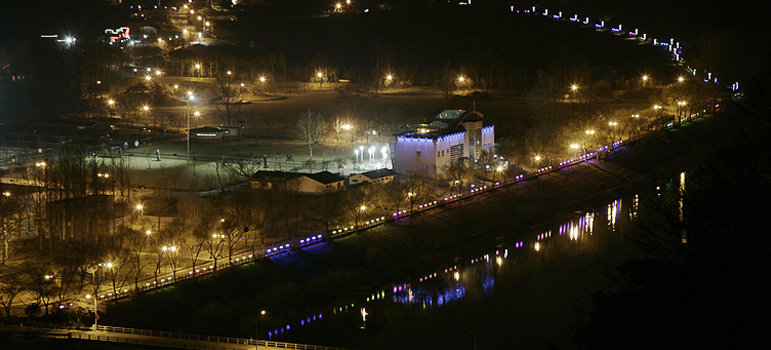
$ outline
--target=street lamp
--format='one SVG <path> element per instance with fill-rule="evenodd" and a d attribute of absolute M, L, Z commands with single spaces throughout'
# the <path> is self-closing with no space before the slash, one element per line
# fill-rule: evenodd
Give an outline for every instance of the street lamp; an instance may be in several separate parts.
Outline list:
<path fill-rule="evenodd" d="M 151 76 L 147 75 L 146 77 L 145 75 L 145 80 L 149 82 L 152 79 Z"/>
<path fill-rule="evenodd" d="M 571 90 L 573 94 L 573 98 L 575 101 L 576 97 L 576 93 L 578 89 L 578 86 L 574 84 L 571 86 Z"/>
<path fill-rule="evenodd" d="M 678 78 L 678 82 L 683 83 L 685 79 L 683 79 L 685 78 L 681 76 L 679 77 Z"/>
<path fill-rule="evenodd" d="M 189 165 L 190 159 L 190 105 L 191 101 L 195 99 L 195 97 L 192 92 L 193 91 L 188 91 L 187 96 L 188 94 L 187 103 L 187 162 Z"/>
<path fill-rule="evenodd" d="M 359 157 L 359 150 L 357 149 L 354 150 L 355 155 L 356 159 L 355 157 L 355 167 L 358 167 Z"/>
<path fill-rule="evenodd" d="M 375 147 L 373 146 L 368 149 L 370 168 L 372 168 L 372 164 L 374 156 Z"/>
<path fill-rule="evenodd" d="M 137 204 L 136 206 L 136 210 L 140 211 L 140 212 L 143 217 L 143 210 L 144 208 L 142 204 Z"/>
<path fill-rule="evenodd" d="M 586 130 L 586 134 L 589 135 L 594 135 L 595 133 L 595 131 L 593 130 Z"/>
<path fill-rule="evenodd" d="M 381 148 L 381 152 L 383 161 L 383 166 L 386 167 L 386 162 L 387 158 L 388 148 L 384 146 L 384 147 Z"/>
<path fill-rule="evenodd" d="M 259 317 L 262 316 L 266 315 L 266 311 L 261 309 L 260 314 L 256 319 L 255 322 L 255 341 L 256 349 L 260 350 L 259 349 L 259 343 L 258 345 L 259 337 L 259 326 L 258 328 L 259 321 Z"/>
<path fill-rule="evenodd" d="M 574 150 L 574 159 L 577 158 L 577 151 L 578 153 L 579 145 L 577 144 L 572 144 L 571 143 L 570 148 Z"/>
<path fill-rule="evenodd" d="M 647 75 L 644 75 L 642 78 L 643 82 L 643 86 L 645 86 L 649 78 Z"/>

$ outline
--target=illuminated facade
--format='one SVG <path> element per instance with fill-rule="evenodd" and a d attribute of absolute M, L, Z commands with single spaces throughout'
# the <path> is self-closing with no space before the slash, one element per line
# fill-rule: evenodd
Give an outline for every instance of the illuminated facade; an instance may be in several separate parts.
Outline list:
<path fill-rule="evenodd" d="M 444 168 L 459 161 L 474 160 L 478 159 L 483 151 L 494 152 L 494 126 L 484 126 L 482 113 L 462 110 L 445 110 L 437 113 L 433 121 L 428 124 L 409 125 L 410 131 L 397 136 L 396 140 L 391 146 L 393 154 L 394 170 L 403 174 L 409 171 L 417 172 L 435 178 L 442 178 L 444 174 Z"/>

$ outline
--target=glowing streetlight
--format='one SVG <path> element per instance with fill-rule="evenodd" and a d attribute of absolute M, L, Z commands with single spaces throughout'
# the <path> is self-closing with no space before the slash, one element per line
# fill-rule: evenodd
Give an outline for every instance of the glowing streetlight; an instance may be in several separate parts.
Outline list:
<path fill-rule="evenodd" d="M 393 80 L 393 76 L 391 75 L 387 75 L 386 79 L 389 81 L 392 81 Z"/>
<path fill-rule="evenodd" d="M 323 74 L 321 72 L 317 72 L 317 76 L 318 78 L 322 78 Z"/>
<path fill-rule="evenodd" d="M 595 131 L 593 130 L 586 130 L 585 134 L 586 133 L 588 135 L 594 135 L 595 133 Z"/>
<path fill-rule="evenodd" d="M 146 77 L 145 75 L 145 80 L 148 81 L 150 81 L 152 79 L 151 76 L 147 75 Z"/>
<path fill-rule="evenodd" d="M 143 111 L 148 112 L 149 110 L 149 106 L 145 105 L 142 107 Z"/>
<path fill-rule="evenodd" d="M 141 215 L 143 215 L 143 208 L 144 208 L 142 204 L 137 204 L 136 206 L 136 210 L 140 211 Z"/>
<path fill-rule="evenodd" d="M 188 91 L 187 94 L 188 95 L 187 102 L 187 135 L 187 162 L 189 165 L 190 157 L 190 104 L 195 98 L 195 97 L 192 91 Z"/>
<path fill-rule="evenodd" d="M 458 81 L 462 83 L 465 81 L 465 77 L 461 76 L 459 78 L 458 76 Z"/>
<path fill-rule="evenodd" d="M 349 130 L 353 127 L 349 124 L 344 124 L 343 126 L 342 124 L 342 129 L 347 130 Z"/>
<path fill-rule="evenodd" d="M 536 242 L 534 247 L 536 251 L 540 251 L 540 246 L 539 242 Z"/>
<path fill-rule="evenodd" d="M 576 93 L 578 89 L 578 86 L 574 84 L 571 86 L 571 90 L 573 94 L 573 98 L 575 101 L 576 97 Z"/>
<path fill-rule="evenodd" d="M 107 101 L 110 106 L 114 105 L 115 103 L 116 102 L 112 99 L 110 99 Z"/>
<path fill-rule="evenodd" d="M 540 162 L 542 158 L 539 156 L 535 156 L 534 159 L 536 162 Z"/>
<path fill-rule="evenodd" d="M 259 79 L 259 81 L 264 83 L 265 81 L 266 83 L 266 78 L 263 76 L 262 75 Z"/>
<path fill-rule="evenodd" d="M 342 6 L 342 4 L 338 3 L 336 5 L 336 9 L 339 10 L 341 10 Z"/>
<path fill-rule="evenodd" d="M 227 71 L 227 75 L 232 75 L 232 72 L 231 71 Z"/>
<path fill-rule="evenodd" d="M 162 72 L 161 70 L 157 70 L 155 71 L 156 75 L 160 76 L 161 74 L 162 76 Z"/>
<path fill-rule="evenodd" d="M 619 124 L 616 122 L 609 122 L 608 125 L 611 126 L 616 126 Z"/>
<path fill-rule="evenodd" d="M 678 78 L 678 82 L 682 83 L 683 81 L 684 83 L 685 78 L 681 76 L 679 77 Z"/>
<path fill-rule="evenodd" d="M 569 148 L 574 150 L 574 159 L 577 158 L 577 153 L 580 147 L 578 144 L 571 144 Z"/>

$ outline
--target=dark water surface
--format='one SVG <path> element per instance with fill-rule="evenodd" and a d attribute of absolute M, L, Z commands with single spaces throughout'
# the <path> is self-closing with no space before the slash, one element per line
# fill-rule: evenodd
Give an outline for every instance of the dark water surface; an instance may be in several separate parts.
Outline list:
<path fill-rule="evenodd" d="M 326 307 L 324 311 L 264 330 L 261 336 L 281 341 L 365 348 L 415 348 L 472 349 L 476 340 L 478 348 L 527 347 L 563 346 L 571 343 L 571 331 L 588 320 L 587 312 L 591 310 L 590 297 L 593 291 L 611 288 L 605 274 L 634 256 L 634 248 L 624 237 L 624 230 L 637 216 L 641 200 L 639 194 L 586 206 L 591 210 L 554 214 L 554 221 L 526 229 L 503 229 L 496 233 L 497 243 L 481 249 L 473 242 L 468 242 L 466 253 L 431 270 L 369 290 L 351 291 L 351 298 Z"/>

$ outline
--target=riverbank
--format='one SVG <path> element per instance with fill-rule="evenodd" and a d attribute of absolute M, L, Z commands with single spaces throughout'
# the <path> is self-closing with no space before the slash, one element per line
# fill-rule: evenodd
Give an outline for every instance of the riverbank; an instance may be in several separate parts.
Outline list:
<path fill-rule="evenodd" d="M 197 333 L 247 337 L 253 333 L 255 316 L 262 309 L 274 310 L 268 324 L 279 324 L 300 318 L 303 314 L 324 310 L 328 312 L 327 306 L 354 299 L 388 283 L 408 277 L 417 277 L 459 257 L 468 256 L 469 252 L 496 245 L 499 232 L 524 230 L 554 217 L 554 213 L 572 213 L 594 203 L 609 200 L 655 187 L 656 179 L 664 179 L 690 166 L 686 160 L 696 160 L 706 140 L 715 140 L 711 135 L 725 132 L 727 118 L 717 117 L 693 123 L 671 131 L 666 131 L 615 151 L 607 162 L 576 165 L 531 181 L 505 187 L 481 197 L 422 214 L 358 234 L 224 273 L 210 280 L 193 283 L 181 283 L 160 293 L 138 296 L 132 303 L 122 303 L 110 308 L 101 320 L 106 324 Z M 324 344 L 347 346 L 344 339 Z M 560 275 L 573 274 L 575 269 L 561 269 Z M 536 288 L 541 291 L 552 285 L 547 283 Z"/>

